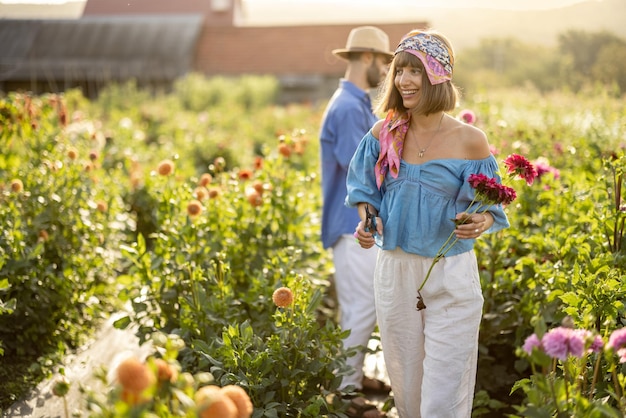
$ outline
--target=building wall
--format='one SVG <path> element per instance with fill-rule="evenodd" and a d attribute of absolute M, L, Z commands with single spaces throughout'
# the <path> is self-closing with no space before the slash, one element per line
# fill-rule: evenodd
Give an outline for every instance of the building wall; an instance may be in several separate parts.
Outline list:
<path fill-rule="evenodd" d="M 337 85 L 337 79 L 345 73 L 345 62 L 333 55 L 331 50 L 345 47 L 349 32 L 357 24 L 278 26 L 240 26 L 242 13 L 241 0 L 87 0 L 83 16 L 112 16 L 195 13 L 204 16 L 205 20 L 198 38 L 193 59 L 192 70 L 210 76 L 273 75 L 278 77 L 282 90 L 281 94 L 285 101 L 296 100 L 315 101 L 329 97 Z M 372 23 L 388 33 L 390 40 L 390 48 L 393 50 L 403 35 L 413 29 L 427 27 L 427 22 L 409 22 L 407 23 L 381 24 Z"/>
<path fill-rule="evenodd" d="M 330 52 L 334 49 L 344 47 L 349 33 L 355 25 L 302 25 L 298 26 L 258 27 L 235 26 L 236 17 L 241 9 L 241 0 L 87 0 L 83 16 L 114 15 L 133 15 L 200 13 L 205 16 L 205 24 L 199 38 L 194 59 L 194 70 L 210 75 L 271 74 L 279 76 L 306 75 L 337 76 L 343 74 L 345 67 L 344 63 Z M 375 25 L 389 33 L 392 50 L 403 34 L 413 29 L 426 27 L 426 22 Z"/>
<path fill-rule="evenodd" d="M 232 76 L 249 74 L 258 75 L 270 74 L 277 77 L 281 87 L 278 103 L 301 102 L 319 103 L 327 100 L 336 88 L 340 77 L 344 75 L 346 66 L 345 61 L 333 55 L 331 50 L 345 47 L 347 38 L 354 25 L 299 26 L 287 27 L 215 27 L 206 22 L 199 37 L 193 66 L 194 71 L 211 76 L 217 75 Z M 403 35 L 413 29 L 427 27 L 424 22 L 412 24 L 376 25 L 388 33 L 390 40 L 390 49 L 393 50 Z"/>
<path fill-rule="evenodd" d="M 354 25 L 303 26 L 283 27 L 215 27 L 207 21 L 200 35 L 196 52 L 194 68 L 209 75 L 272 74 L 279 76 L 301 74 L 306 75 L 339 76 L 345 72 L 345 62 L 332 54 L 332 50 L 345 47 L 348 35 Z M 390 49 L 394 49 L 401 37 L 412 29 L 426 27 L 425 21 L 415 23 L 376 25 L 390 35 Z"/>

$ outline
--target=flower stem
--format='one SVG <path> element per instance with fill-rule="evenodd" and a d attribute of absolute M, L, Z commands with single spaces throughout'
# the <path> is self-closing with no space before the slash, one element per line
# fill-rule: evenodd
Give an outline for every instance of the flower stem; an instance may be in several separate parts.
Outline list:
<path fill-rule="evenodd" d="M 559 417 L 561 416 L 561 408 L 559 408 L 559 399 L 556 395 L 556 391 L 554 389 L 554 381 L 556 374 L 556 360 L 555 358 L 552 362 L 552 371 L 548 377 L 548 382 L 550 386 L 550 391 L 552 395 L 552 399 L 554 399 L 554 409 L 556 409 L 556 416 Z"/>
<path fill-rule="evenodd" d="M 69 412 L 67 400 L 66 396 L 63 396 L 63 400 L 64 406 L 65 417 L 68 418 L 70 417 Z"/>
<path fill-rule="evenodd" d="M 566 360 L 563 365 L 564 380 L 565 398 L 565 406 L 568 411 L 569 409 L 569 404 L 570 406 L 569 397 L 569 377 L 568 368 L 569 364 Z"/>
<path fill-rule="evenodd" d="M 440 259 L 444 258 L 447 253 L 451 250 L 458 240 L 455 236 L 455 231 L 453 230 L 444 243 L 437 252 L 435 256 L 423 281 L 418 289 L 418 292 L 421 291 L 429 278 L 433 268 L 436 263 L 440 261 Z M 458 224 L 463 224 L 469 219 L 471 215 L 478 212 L 482 205 L 478 205 L 473 211 L 467 214 Z M 473 205 L 474 201 L 468 206 L 470 207 Z M 485 209 L 483 212 L 487 210 Z"/>

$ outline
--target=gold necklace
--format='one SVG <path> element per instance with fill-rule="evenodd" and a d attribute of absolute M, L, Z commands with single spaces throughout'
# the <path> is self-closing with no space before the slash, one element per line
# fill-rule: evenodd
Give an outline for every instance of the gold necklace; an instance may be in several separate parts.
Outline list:
<path fill-rule="evenodd" d="M 418 152 L 418 156 L 419 158 L 423 158 L 424 154 L 433 142 L 434 138 L 437 134 L 439 131 L 441 127 L 443 118 L 446 115 L 443 112 L 439 122 L 437 130 L 433 133 L 427 146 L 421 149 L 417 140 L 417 133 L 415 137 L 416 139 L 416 143 L 418 147 L 419 151 Z"/>

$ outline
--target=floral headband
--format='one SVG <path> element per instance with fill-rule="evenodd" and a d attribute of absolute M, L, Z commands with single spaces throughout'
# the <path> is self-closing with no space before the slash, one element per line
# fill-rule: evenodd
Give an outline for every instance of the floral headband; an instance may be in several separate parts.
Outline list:
<path fill-rule="evenodd" d="M 426 70 L 429 80 L 433 85 L 442 83 L 446 81 L 451 80 L 452 76 L 454 61 L 450 50 L 440 39 L 427 33 L 422 32 L 418 30 L 414 30 L 406 35 L 402 40 L 396 49 L 394 55 L 400 52 L 407 52 L 419 58 Z"/>

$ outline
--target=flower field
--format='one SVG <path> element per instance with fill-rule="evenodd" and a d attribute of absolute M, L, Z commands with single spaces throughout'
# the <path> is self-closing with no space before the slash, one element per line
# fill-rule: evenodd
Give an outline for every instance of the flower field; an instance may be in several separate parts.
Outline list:
<path fill-rule="evenodd" d="M 0 100 L 0 283 L 0 411 L 13 403 L 45 376 L 59 376 L 61 397 L 64 383 L 60 364 L 65 354 L 82 345 L 97 325 L 112 312 L 129 311 L 115 326 L 137 326 L 139 339 L 155 343 L 155 355 L 121 371 L 107 394 L 85 391 L 83 411 L 91 417 L 157 416 L 162 417 L 216 416 L 209 413 L 220 406 L 235 414 L 231 401 L 207 386 L 244 388 L 236 394 L 240 405 L 253 404 L 253 410 L 239 416 L 266 417 L 344 417 L 347 406 L 338 393 L 339 377 L 348 371 L 340 345 L 344 332 L 337 327 L 330 257 L 322 248 L 319 237 L 321 202 L 317 133 L 324 105 L 272 105 L 276 85 L 264 78 L 214 82 L 192 76 L 177 83 L 172 93 L 151 94 L 132 85 L 112 87 L 91 102 L 75 91 L 38 97 L 16 92 Z M 626 137 L 626 103 L 597 91 L 576 95 L 564 92 L 547 95 L 509 90 L 466 96 L 456 116 L 485 130 L 500 164 L 511 154 L 525 155 L 539 171 L 534 183 L 517 190 L 517 198 L 507 207 L 511 228 L 479 239 L 477 248 L 485 305 L 480 337 L 479 371 L 474 417 L 624 416 L 626 412 L 626 338 L 623 334 L 626 289 L 625 206 L 622 195 Z M 112 374 L 94 370 L 105 382 Z"/>

